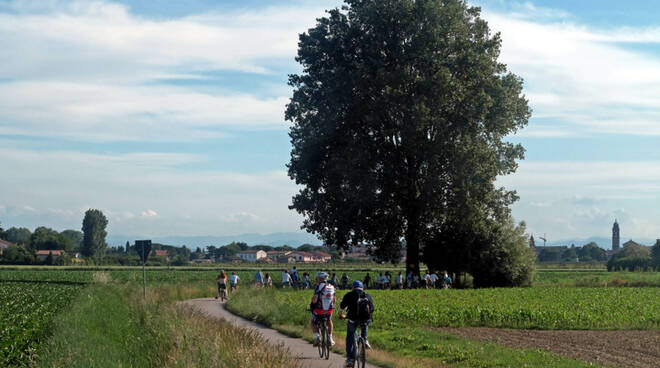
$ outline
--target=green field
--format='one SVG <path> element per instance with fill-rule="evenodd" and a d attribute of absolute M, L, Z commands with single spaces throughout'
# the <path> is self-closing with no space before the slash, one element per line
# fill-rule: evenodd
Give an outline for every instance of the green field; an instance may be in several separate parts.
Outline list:
<path fill-rule="evenodd" d="M 189 363 L 173 366 L 198 366 L 204 362 L 231 359 L 223 352 L 235 347 L 227 346 L 208 352 L 196 351 L 194 345 L 214 343 L 208 341 L 228 327 L 224 327 L 211 334 L 195 322 L 200 318 L 182 314 L 173 304 L 177 300 L 214 295 L 217 268 L 156 268 L 146 272 L 149 290 L 146 305 L 141 300 L 141 268 L 0 268 L 0 341 L 1 345 L 0 366 L 61 366 L 72 353 L 84 362 L 77 366 L 103 366 L 109 362 L 120 361 L 127 366 L 146 367 L 158 362 L 162 366 L 168 366 L 170 357 L 160 354 L 174 343 L 184 347 L 175 354 L 195 356 Z M 443 327 L 485 326 L 498 328 L 614 330 L 621 329 L 660 330 L 660 273 L 604 272 L 597 270 L 570 270 L 557 269 L 539 272 L 534 286 L 530 288 L 430 290 L 371 290 L 377 306 L 369 340 L 383 353 L 392 355 L 377 361 L 386 366 L 426 366 L 439 364 L 459 367 L 544 366 L 572 367 L 588 365 L 542 351 L 513 349 L 493 344 L 473 341 L 442 331 Z M 222 266 L 227 272 L 236 271 L 242 279 L 242 289 L 231 297 L 229 307 L 232 311 L 295 335 L 310 339 L 308 303 L 312 291 L 248 288 L 254 278 L 255 268 Z M 142 348 L 153 352 L 137 360 L 138 348 L 127 349 L 123 344 L 128 339 L 140 339 L 143 330 L 152 334 L 150 342 L 141 339 Z M 362 279 L 368 271 L 373 277 L 386 269 L 373 268 L 361 269 L 336 269 L 338 277 L 345 271 L 352 279 Z M 275 285 L 280 284 L 282 267 L 263 270 L 271 273 Z M 97 349 L 95 344 L 76 344 L 80 339 L 101 342 L 108 349 Z M 300 272 L 316 273 L 317 268 L 303 267 Z M 346 330 L 342 323 L 337 323 L 339 337 Z M 98 336 L 93 333 L 98 330 L 112 332 Z M 190 343 L 192 336 L 197 336 L 199 343 Z M 346 291 L 338 291 L 339 299 Z"/>
<path fill-rule="evenodd" d="M 82 289 L 81 285 L 45 283 L 23 282 L 1 282 L 0 290 L 0 366 L 21 365 L 26 363 L 37 348 L 37 343 L 52 332 L 53 320 Z"/>
<path fill-rule="evenodd" d="M 374 328 L 384 328 L 412 326 L 441 327 L 485 327 L 563 330 L 574 329 L 607 330 L 630 329 L 660 329 L 660 291 L 656 288 L 525 288 L 458 290 L 374 290 L 370 291 L 378 310 L 374 314 Z M 263 321 L 269 324 L 289 324 L 304 325 L 308 319 L 306 310 L 312 292 L 278 291 L 260 292 L 239 293 L 229 304 L 232 310 Z M 262 299 L 271 307 L 266 310 L 259 309 L 262 303 L 253 301 Z M 254 300 L 235 307 L 243 298 Z M 337 296 L 339 301 L 346 291 L 338 291 Z M 636 311 L 633 313 L 624 313 L 620 311 Z"/>

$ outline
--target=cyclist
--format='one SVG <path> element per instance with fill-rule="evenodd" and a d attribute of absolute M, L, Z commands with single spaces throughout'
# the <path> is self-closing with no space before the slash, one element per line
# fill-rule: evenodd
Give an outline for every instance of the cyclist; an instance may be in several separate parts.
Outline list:
<path fill-rule="evenodd" d="M 232 272 L 229 280 L 230 282 L 230 291 L 234 291 L 237 290 L 238 286 L 238 281 L 239 283 L 240 277 L 234 272 Z"/>
<path fill-rule="evenodd" d="M 215 298 L 216 300 L 225 290 L 226 292 L 227 282 L 227 277 L 224 271 L 225 270 L 221 270 L 219 274 L 216 278 L 217 285 L 218 287 L 217 294 Z"/>
<path fill-rule="evenodd" d="M 340 319 L 348 319 L 346 337 L 346 352 L 347 358 L 346 363 L 346 367 L 352 367 L 357 353 L 354 348 L 355 341 L 354 341 L 356 329 L 360 326 L 362 326 L 361 335 L 365 342 L 365 348 L 370 349 L 371 347 L 367 340 L 368 334 L 368 323 L 370 323 L 372 314 L 375 309 L 372 297 L 364 291 L 364 287 L 361 281 L 353 281 L 353 290 L 345 294 L 340 304 Z M 344 310 L 347 310 L 347 314 L 344 314 Z"/>
<path fill-rule="evenodd" d="M 312 329 L 315 335 L 314 346 L 318 346 L 320 339 L 318 324 L 322 323 L 322 319 L 328 319 L 328 325 L 329 341 L 331 346 L 335 344 L 332 335 L 333 330 L 332 315 L 335 302 L 336 304 L 335 288 L 331 283 L 327 282 L 328 274 L 324 272 L 318 272 L 316 275 L 317 285 L 315 289 L 314 294 L 311 300 L 310 308 L 312 311 Z"/>

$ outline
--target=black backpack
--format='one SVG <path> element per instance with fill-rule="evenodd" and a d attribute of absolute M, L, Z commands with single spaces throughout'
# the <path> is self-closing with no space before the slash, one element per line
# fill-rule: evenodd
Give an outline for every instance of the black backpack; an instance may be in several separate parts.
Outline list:
<path fill-rule="evenodd" d="M 361 291 L 358 295 L 357 304 L 356 316 L 358 321 L 366 321 L 370 319 L 373 312 L 373 308 L 371 303 L 365 292 Z"/>

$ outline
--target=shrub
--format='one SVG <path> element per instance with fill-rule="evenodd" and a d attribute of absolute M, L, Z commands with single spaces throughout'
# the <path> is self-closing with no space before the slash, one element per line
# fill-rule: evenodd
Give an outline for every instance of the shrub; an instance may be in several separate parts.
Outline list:
<path fill-rule="evenodd" d="M 608 271 L 648 271 L 653 269 L 652 260 L 650 257 L 633 257 L 615 258 L 613 257 L 607 264 Z"/>

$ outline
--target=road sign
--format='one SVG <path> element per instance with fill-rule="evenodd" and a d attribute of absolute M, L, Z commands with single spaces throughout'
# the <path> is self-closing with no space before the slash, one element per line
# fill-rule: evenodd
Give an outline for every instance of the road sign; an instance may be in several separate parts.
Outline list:
<path fill-rule="evenodd" d="M 147 260 L 152 248 L 152 245 L 151 240 L 136 240 L 135 243 L 136 250 L 139 256 L 143 263 L 143 264 L 147 262 Z"/>

